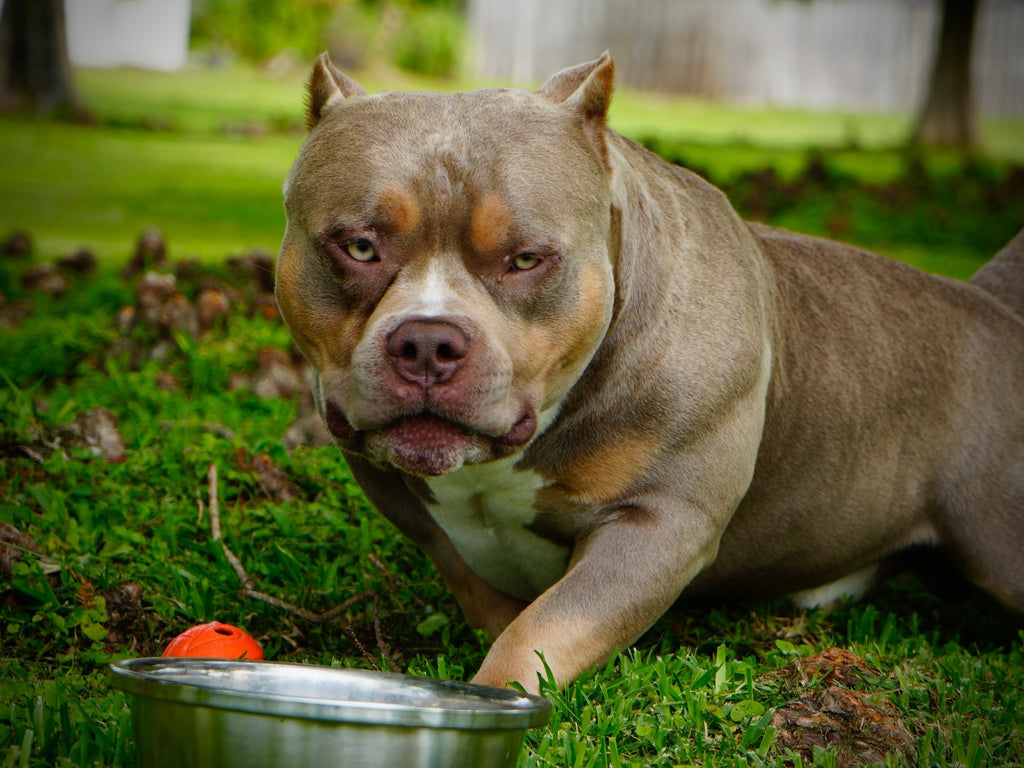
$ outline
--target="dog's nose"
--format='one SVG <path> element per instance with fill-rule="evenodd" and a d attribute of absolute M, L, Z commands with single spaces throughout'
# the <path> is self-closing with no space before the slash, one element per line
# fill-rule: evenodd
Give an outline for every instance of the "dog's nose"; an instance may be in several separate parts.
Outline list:
<path fill-rule="evenodd" d="M 469 351 L 471 341 L 465 331 L 449 321 L 411 320 L 400 325 L 388 338 L 385 348 L 396 370 L 404 379 L 427 387 L 445 382 L 451 378 L 462 365 Z"/>

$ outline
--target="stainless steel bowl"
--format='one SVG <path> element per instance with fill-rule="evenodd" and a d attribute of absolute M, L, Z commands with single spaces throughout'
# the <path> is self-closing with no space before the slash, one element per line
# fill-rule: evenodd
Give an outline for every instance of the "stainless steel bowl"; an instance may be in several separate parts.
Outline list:
<path fill-rule="evenodd" d="M 110 665 L 110 683 L 130 694 L 140 767 L 145 768 L 301 768 L 360 767 L 502 768 L 515 766 L 526 730 L 547 723 L 551 707 L 545 699 L 504 689 L 375 672 L 286 663 L 175 658 L 139 658 Z"/>

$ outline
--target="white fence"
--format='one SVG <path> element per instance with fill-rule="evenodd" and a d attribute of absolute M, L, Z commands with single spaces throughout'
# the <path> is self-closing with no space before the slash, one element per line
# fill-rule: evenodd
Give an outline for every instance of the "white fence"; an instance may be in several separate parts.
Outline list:
<path fill-rule="evenodd" d="M 176 70 L 184 66 L 188 56 L 191 0 L 65 0 L 66 28 L 69 57 L 74 65 L 98 67 L 130 66 L 160 70 Z"/>
<path fill-rule="evenodd" d="M 938 35 L 940 8 L 936 0 L 604 0 L 468 0 L 475 75 L 533 85 L 563 67 L 595 58 L 606 48 L 615 56 L 617 80 L 628 87 L 716 98 L 745 103 L 816 108 L 906 111 L 917 109 L 924 100 Z M 976 104 L 987 115 L 1024 115 L 1024 3 L 1019 0 L 981 0 L 972 65 Z"/>

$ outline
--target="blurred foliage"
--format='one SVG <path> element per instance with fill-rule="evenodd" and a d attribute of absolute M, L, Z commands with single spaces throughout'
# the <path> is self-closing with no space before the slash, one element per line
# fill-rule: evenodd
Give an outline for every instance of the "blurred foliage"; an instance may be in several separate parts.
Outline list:
<path fill-rule="evenodd" d="M 453 13 L 450 9 L 438 6 L 410 8 L 403 18 L 393 43 L 392 54 L 394 64 L 406 71 L 438 77 L 451 76 L 458 71 L 459 57 L 464 37 L 464 32 L 461 18 Z"/>
<path fill-rule="evenodd" d="M 287 49 L 305 57 L 315 55 L 323 46 L 323 32 L 337 3 L 330 0 L 303 0 L 297 3 L 286 0 L 194 0 L 192 16 L 192 40 L 194 44 L 226 48 L 242 58 L 260 61 L 269 59 Z"/>
<path fill-rule="evenodd" d="M 53 259 L 87 245 L 102 262 L 128 256 L 142 227 L 164 230 L 176 258 L 195 256 L 211 263 L 241 248 L 276 252 L 285 226 L 280 187 L 305 135 L 302 121 L 305 66 L 280 71 L 239 61 L 232 67 L 190 67 L 174 74 L 131 70 L 79 70 L 79 83 L 98 124 L 90 127 L 23 119 L 0 119 L 0 237 L 17 228 L 32 232 L 39 257 Z M 673 162 L 698 171 L 724 190 L 743 215 L 798 231 L 829 236 L 905 260 L 925 269 L 965 278 L 1024 226 L 1024 122 L 984 121 L 986 151 L 975 156 L 936 150 L 909 153 L 903 145 L 912 122 L 901 115 L 825 113 L 753 109 L 623 91 L 614 96 L 610 124 Z M 359 81 L 371 93 L 387 89 L 447 90 L 480 86 L 476 81 L 451 82 L 388 70 L 356 72 Z M 73 357 L 87 356 L 78 339 L 64 338 Z M 367 11 L 362 3 L 348 2 L 342 7 Z M 0 292 L 13 293 L 0 282 Z"/>
<path fill-rule="evenodd" d="M 249 61 L 266 62 L 283 53 L 307 60 L 328 49 L 339 66 L 350 68 L 394 66 L 406 71 L 440 77 L 452 77 L 457 74 L 464 41 L 462 0 L 303 0 L 299 2 L 284 0 L 195 0 L 192 19 L 192 42 L 196 47 L 228 52 Z"/>
<path fill-rule="evenodd" d="M 0 767 L 135 766 L 136 757 L 126 700 L 105 681 L 106 664 L 125 655 L 156 655 L 182 628 L 215 618 L 247 627 L 272 659 L 365 668 L 384 665 L 385 646 L 400 670 L 461 681 L 479 666 L 488 644 L 464 622 L 453 599 L 423 553 L 368 507 L 335 448 L 297 448 L 289 453 L 280 437 L 297 416 L 297 403 L 228 384 L 254 375 L 262 349 L 290 350 L 286 328 L 236 302 L 224 322 L 199 340 L 137 325 L 126 334 L 115 322 L 137 293 L 117 270 L 143 225 L 167 231 L 171 259 L 203 258 L 203 268 L 177 285 L 191 302 L 210 278 L 244 291 L 223 257 L 238 248 L 276 249 L 284 225 L 280 184 L 301 140 L 301 73 L 245 65 L 156 74 L 124 70 L 82 70 L 81 82 L 99 123 L 88 126 L 8 118 L 0 123 L 0 243 L 15 226 L 33 233 L 31 255 L 0 257 L 0 339 L 0 519 L 36 541 L 0 581 Z M 769 717 L 777 707 L 829 684 L 822 675 L 803 681 L 795 665 L 819 651 L 839 646 L 861 655 L 872 672 L 861 684 L 864 692 L 897 712 L 917 740 L 917 760 L 887 759 L 888 766 L 1023 766 L 1024 753 L 1024 634 L 975 592 L 933 594 L 914 579 L 886 582 L 863 604 L 806 613 L 783 601 L 684 605 L 657 623 L 640 643 L 563 690 L 545 689 L 553 704 L 552 723 L 530 733 L 519 766 L 600 765 L 804 766 L 812 764 L 777 741 Z M 950 276 L 967 277 L 1024 224 L 1024 177 L 1020 122 L 989 123 L 991 156 L 897 150 L 904 118 L 750 110 L 621 92 L 612 125 L 719 184 L 743 214 L 797 230 L 838 237 Z M 328 34 L 338 65 L 340 38 L 363 63 L 396 49 L 402 14 L 459 8 L 449 1 L 398 5 L 386 16 L 378 4 L 350 1 L 335 5 L 325 31 L 310 24 L 312 54 Z M 263 590 L 316 613 L 364 594 L 333 622 L 311 622 L 260 601 L 239 599 L 239 579 L 209 531 L 207 469 L 218 465 L 224 539 Z M 126 460 L 109 464 L 84 445 L 64 441 L 78 414 L 100 406 L 116 415 L 126 448 Z M 28 271 L 86 242 L 101 264 L 94 276 L 71 276 L 63 296 L 47 296 L 25 282 Z M 301 492 L 297 501 L 275 500 L 263 489 L 248 457 L 266 453 Z M 450 87 L 389 71 L 359 75 L 365 87 Z M 196 0 L 197 13 L 244 4 Z M 819 752 L 813 765 L 837 765 L 835 752 Z M 287 11 L 298 18 L 318 3 L 302 2 Z M 42 564 L 61 566 L 52 584 Z M 295 53 L 299 38 L 281 35 Z"/>
<path fill-rule="evenodd" d="M 980 157 L 953 158 L 904 152 L 889 158 L 890 152 L 857 151 L 855 164 L 844 153 L 811 149 L 787 161 L 795 167 L 783 173 L 774 164 L 727 173 L 701 161 L 715 159 L 710 156 L 701 157 L 699 149 L 687 143 L 651 137 L 643 142 L 664 159 L 696 172 L 721 189 L 742 217 L 801 232 L 817 234 L 889 253 L 895 243 L 915 245 L 913 252 L 900 253 L 900 257 L 920 268 L 966 279 L 1024 226 L 1024 165 L 999 163 Z M 895 164 L 895 171 L 873 180 L 877 172 L 873 167 L 879 156 Z M 865 167 L 869 172 L 863 175 L 856 170 Z"/>

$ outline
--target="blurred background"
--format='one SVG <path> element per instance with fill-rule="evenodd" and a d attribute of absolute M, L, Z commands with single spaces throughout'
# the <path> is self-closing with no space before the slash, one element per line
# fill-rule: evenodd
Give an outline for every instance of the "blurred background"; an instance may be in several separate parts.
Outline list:
<path fill-rule="evenodd" d="M 945 275 L 966 279 L 1024 226 L 1024 0 L 0 0 L 0 766 L 132 766 L 135 756 L 125 701 L 106 684 L 105 665 L 117 655 L 154 655 L 189 625 L 218 619 L 247 628 L 271 658 L 387 668 L 458 679 L 479 665 L 484 650 L 427 560 L 368 506 L 330 442 L 313 404 L 308 365 L 293 344 L 274 303 L 274 263 L 285 225 L 281 185 L 304 139 L 305 82 L 314 57 L 324 50 L 371 93 L 384 89 L 458 90 L 497 85 L 536 88 L 556 70 L 613 53 L 618 84 L 608 118 L 612 127 L 721 187 L 742 216 L 778 226 L 846 241 Z M 658 663 L 635 679 L 653 682 L 623 710 L 620 683 L 600 683 L 616 706 L 608 718 L 580 696 L 530 764 L 597 764 L 613 753 L 602 746 L 618 732 L 624 764 L 647 764 L 674 743 L 674 763 L 763 764 L 772 728 L 728 701 L 754 704 L 752 680 L 782 703 L 781 665 L 817 643 L 867 648 L 879 669 L 895 654 L 910 661 L 872 685 L 898 709 L 920 741 L 920 765 L 1020 765 L 1018 649 L 978 656 L 959 647 L 980 628 L 1010 626 L 981 601 L 925 597 L 903 585 L 884 599 L 828 619 L 773 606 L 756 619 L 746 603 L 727 613 L 702 609 L 652 635 Z M 681 643 L 699 655 L 683 657 L 688 676 L 712 664 L 742 687 L 729 694 L 704 673 L 684 702 L 661 700 L 662 655 Z M 229 564 L 211 524 L 220 497 L 225 537 L 253 581 Z M 764 648 L 765 675 L 723 654 Z M 594 722 L 604 742 L 584 749 L 571 740 Z M 239 598 L 253 583 L 278 602 Z M 635 726 L 656 709 L 670 727 Z"/>
<path fill-rule="evenodd" d="M 283 226 L 279 185 L 303 138 L 303 81 L 313 58 L 323 49 L 369 89 L 412 88 L 451 90 L 498 84 L 537 87 L 554 71 L 612 51 L 619 83 L 610 124 L 673 161 L 689 166 L 725 189 L 744 216 L 851 241 L 947 273 L 965 275 L 1024 224 L 1024 0 L 359 0 L 0 0 L 0 233 L 29 232 L 37 255 L 52 259 L 73 248 L 90 247 L 102 261 L 128 258 L 140 230 L 157 227 L 177 254 L 211 260 L 245 248 L 275 251 Z"/>
<path fill-rule="evenodd" d="M 556 70 L 613 53 L 618 83 L 609 118 L 612 127 L 718 185 L 744 217 L 859 245 L 942 274 L 966 279 L 1024 226 L 1024 0 L 0 0 L 0 768 L 136 764 L 125 700 L 107 684 L 106 665 L 117 656 L 157 654 L 187 626 L 216 619 L 243 627 L 261 642 L 267 658 L 388 669 L 461 680 L 479 665 L 487 645 L 465 625 L 454 601 L 423 554 L 368 506 L 329 439 L 313 404 L 308 367 L 279 318 L 273 292 L 275 259 L 285 225 L 281 185 L 304 139 L 305 82 L 314 57 L 324 50 L 367 89 L 452 90 L 511 84 L 535 89 Z M 866 656 L 850 669 L 895 668 L 893 673 L 865 675 L 866 696 L 901 716 L 920 747 L 915 765 L 1021 765 L 1021 647 L 1011 623 L 977 596 L 950 599 L 948 587 L 933 597 L 904 581 L 865 604 L 830 616 L 777 605 L 702 606 L 660 624 L 641 651 L 592 679 L 556 707 L 555 725 L 529 742 L 528 765 L 628 764 L 781 765 L 792 762 L 762 710 L 804 693 L 806 652 L 837 646 Z M 855 737 L 875 759 L 879 729 Z"/>

